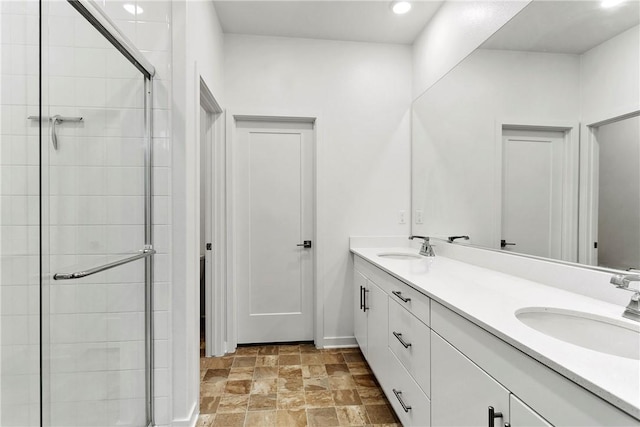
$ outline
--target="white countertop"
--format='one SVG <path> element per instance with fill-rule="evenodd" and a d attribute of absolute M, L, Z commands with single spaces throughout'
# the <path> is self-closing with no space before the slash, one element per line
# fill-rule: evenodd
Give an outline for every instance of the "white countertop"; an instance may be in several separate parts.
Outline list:
<path fill-rule="evenodd" d="M 383 258 L 376 255 L 382 252 L 418 252 L 407 247 L 397 248 L 351 248 L 353 252 L 429 297 L 445 306 L 557 372 L 633 416 L 640 419 L 640 361 L 591 350 L 550 337 L 527 326 L 518 320 L 515 315 L 516 310 L 528 307 L 547 307 L 585 312 L 625 322 L 635 328 L 639 328 L 638 323 L 622 318 L 623 307 L 517 277 L 440 256 L 410 260 Z"/>

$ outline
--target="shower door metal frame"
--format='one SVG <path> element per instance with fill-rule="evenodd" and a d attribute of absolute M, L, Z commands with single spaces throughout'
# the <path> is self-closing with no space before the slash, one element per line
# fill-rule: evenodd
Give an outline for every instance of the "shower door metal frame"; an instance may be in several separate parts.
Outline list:
<path fill-rule="evenodd" d="M 155 69 L 135 46 L 121 31 L 97 3 L 92 0 L 66 0 L 76 10 L 142 73 L 144 80 L 144 138 L 145 142 L 144 165 L 144 231 L 145 241 L 141 253 L 132 257 L 86 271 L 67 275 L 54 280 L 79 278 L 91 274 L 135 260 L 144 258 L 145 264 L 145 395 L 146 426 L 153 426 L 154 405 L 153 352 L 153 255 L 155 251 L 153 247 L 153 207 L 152 203 L 153 187 L 153 153 L 152 134 L 153 78 L 155 74 Z M 39 123 L 42 130 L 43 121 Z"/>

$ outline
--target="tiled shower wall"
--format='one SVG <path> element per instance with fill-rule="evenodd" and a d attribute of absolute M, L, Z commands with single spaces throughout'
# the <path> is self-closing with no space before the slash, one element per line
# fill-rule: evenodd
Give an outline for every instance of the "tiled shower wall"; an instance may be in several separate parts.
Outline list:
<path fill-rule="evenodd" d="M 43 171 L 46 197 L 44 221 L 51 223 L 44 251 L 50 258 L 52 272 L 101 264 L 120 257 L 107 254 L 128 253 L 141 248 L 143 215 L 142 205 L 143 89 L 142 76 L 65 1 L 45 2 L 45 99 L 45 113 L 84 117 L 83 124 L 65 123 L 59 127 L 60 150 L 51 152 Z M 38 322 L 38 153 L 37 125 L 26 120 L 27 115 L 37 115 L 37 2 L 2 2 L 2 115 L 0 163 L 2 167 L 1 207 L 2 239 L 1 290 L 1 399 L 0 425 L 36 425 L 39 419 Z M 53 425 L 139 424 L 144 393 L 144 322 L 143 263 L 139 261 L 80 281 L 51 283 L 44 306 L 45 352 L 50 362 L 45 364 L 45 409 Z M 110 16 L 156 67 L 153 104 L 154 186 L 154 240 L 157 253 L 154 264 L 155 388 L 156 425 L 169 424 L 169 294 L 170 262 L 168 254 L 170 233 L 170 120 L 170 2 L 139 2 L 142 12 L 135 16 L 125 10 L 121 1 L 101 3 Z M 48 149 L 49 139 L 45 137 L 43 148 Z"/>
<path fill-rule="evenodd" d="M 38 35 L 37 2 L 12 2 L 1 1 L 0 6 L 0 74 L 0 326 L 0 426 L 34 426 L 39 424 L 39 302 L 38 179 L 38 126 L 26 119 L 32 110 L 37 112 L 38 100 Z"/>

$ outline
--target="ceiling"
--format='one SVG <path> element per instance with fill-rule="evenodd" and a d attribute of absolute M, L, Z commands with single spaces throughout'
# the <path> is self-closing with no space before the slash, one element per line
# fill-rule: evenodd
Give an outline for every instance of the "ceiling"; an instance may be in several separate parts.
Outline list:
<path fill-rule="evenodd" d="M 224 33 L 335 40 L 382 43 L 412 44 L 421 31 L 443 2 L 443 0 L 414 1 L 410 12 L 404 15 L 396 15 L 390 9 L 390 1 L 345 0 L 339 1 L 324 0 L 320 1 L 309 0 L 287 1 L 260 1 L 228 0 L 226 1 L 213 1 Z"/>
<path fill-rule="evenodd" d="M 632 27 L 640 23 L 640 0 L 630 0 L 617 6 L 607 9 L 601 8 L 601 1 L 559 1 L 535 0 L 482 45 L 482 48 L 491 49 L 513 50 L 558 53 L 581 54 Z"/>

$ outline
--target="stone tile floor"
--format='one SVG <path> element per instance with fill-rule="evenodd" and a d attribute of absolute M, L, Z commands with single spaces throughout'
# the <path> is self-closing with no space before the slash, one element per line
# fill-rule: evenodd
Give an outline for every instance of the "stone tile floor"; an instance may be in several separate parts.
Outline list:
<path fill-rule="evenodd" d="M 347 426 L 401 426 L 358 348 L 319 350 L 312 344 L 287 345 L 244 346 L 238 348 L 236 353 L 214 358 L 204 358 L 202 349 L 200 363 L 201 370 L 200 413 L 197 427 L 272 426 L 312 427 Z"/>

